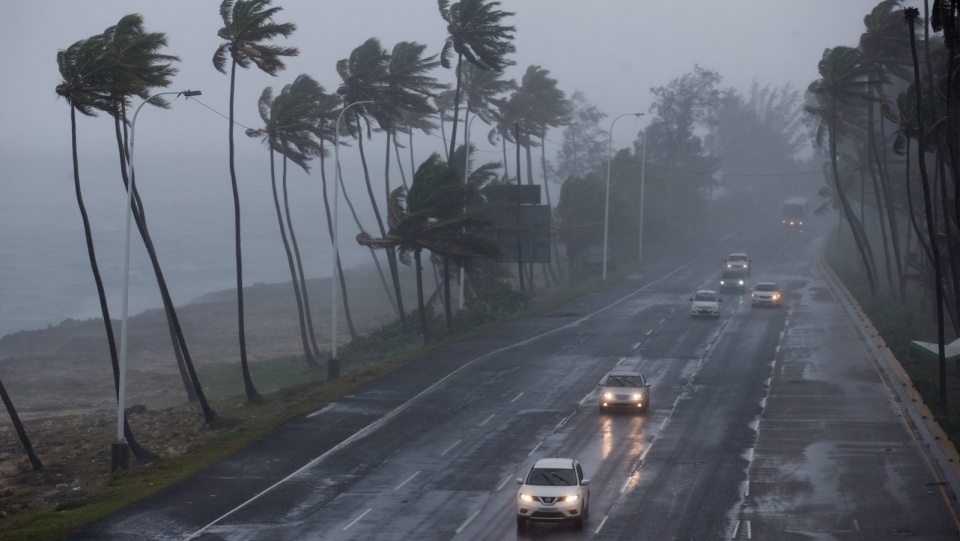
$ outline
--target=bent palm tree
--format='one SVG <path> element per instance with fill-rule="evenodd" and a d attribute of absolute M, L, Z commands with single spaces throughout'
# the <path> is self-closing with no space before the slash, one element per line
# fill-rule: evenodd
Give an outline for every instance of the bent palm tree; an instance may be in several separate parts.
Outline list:
<path fill-rule="evenodd" d="M 291 275 L 291 282 L 296 300 L 302 345 L 306 363 L 312 368 L 317 366 L 316 355 L 320 353 L 312 350 L 307 328 L 306 285 L 302 277 L 302 268 L 298 250 L 295 264 L 291 243 L 287 238 L 295 239 L 289 212 L 286 177 L 286 164 L 288 159 L 309 173 L 308 161 L 312 155 L 319 153 L 319 145 L 313 138 L 316 127 L 314 118 L 315 94 L 319 87 L 313 79 L 306 75 L 301 75 L 291 84 L 283 88 L 278 96 L 274 99 L 271 87 L 264 88 L 258 103 L 259 113 L 266 127 L 259 129 L 247 129 L 246 134 L 250 137 L 260 137 L 268 148 L 270 160 L 271 186 L 280 233 Z M 283 189 L 287 220 L 284 225 L 284 212 L 281 208 L 276 181 L 275 152 L 283 156 Z"/>
<path fill-rule="evenodd" d="M 479 231 L 490 222 L 478 213 L 463 212 L 479 194 L 472 184 L 464 184 L 456 169 L 451 168 L 435 153 L 417 169 L 409 191 L 401 186 L 393 191 L 388 205 L 389 233 L 382 238 L 374 238 L 365 231 L 357 235 L 358 244 L 375 248 L 395 247 L 399 252 L 401 261 L 408 265 L 412 256 L 416 274 L 418 306 L 422 338 L 425 345 L 431 343 L 423 289 L 421 253 L 424 249 L 459 260 L 470 258 L 495 258 L 500 254 L 497 246 Z"/>
<path fill-rule="evenodd" d="M 14 405 L 1 380 L 0 381 L 0 400 L 2 400 L 13 424 L 16 432 L 27 455 L 34 471 L 41 470 L 44 466 L 34 450 L 28 435 L 21 421 Z"/>
<path fill-rule="evenodd" d="M 287 37 L 295 31 L 296 27 L 293 23 L 274 23 L 273 18 L 282 8 L 269 6 L 272 0 L 223 0 L 220 6 L 220 14 L 224 25 L 218 32 L 218 36 L 225 41 L 218 46 L 213 57 L 214 67 L 222 73 L 226 73 L 227 58 L 230 57 L 230 88 L 228 138 L 229 146 L 229 168 L 233 192 L 239 341 L 241 367 L 247 400 L 259 399 L 259 394 L 253 384 L 248 365 L 245 339 L 240 208 L 235 162 L 234 137 L 234 108 L 236 67 L 248 68 L 251 63 L 272 76 L 285 67 L 281 57 L 297 56 L 299 52 L 296 48 L 267 45 L 262 43 L 278 37 Z"/>
<path fill-rule="evenodd" d="M 514 14 L 496 9 L 501 2 L 486 2 L 482 0 L 462 0 L 451 5 L 449 0 L 438 0 L 440 15 L 447 24 L 447 36 L 441 51 L 441 65 L 448 70 L 452 67 L 451 58 L 456 53 L 456 84 L 454 96 L 454 111 L 448 156 L 451 156 L 456 148 L 456 136 L 462 80 L 462 65 L 464 57 L 470 63 L 482 69 L 500 72 L 506 67 L 515 64 L 505 56 L 516 51 L 512 41 L 515 27 L 502 24 L 502 20 Z"/>
<path fill-rule="evenodd" d="M 367 191 L 381 235 L 386 237 L 386 228 L 373 190 L 363 144 L 365 132 L 369 136 L 369 117 L 373 107 L 385 107 L 390 103 L 387 96 L 389 55 L 376 38 L 370 38 L 353 50 L 348 58 L 339 60 L 335 66 L 342 82 L 336 93 L 342 96 L 345 107 L 358 102 L 370 101 L 375 103 L 353 107 L 350 112 L 354 123 L 350 130 L 356 134 Z M 403 329 L 408 331 L 408 324 L 404 308 L 395 251 L 387 248 L 386 253 L 393 284 L 395 307 Z M 364 130 L 361 121 L 367 123 L 368 129 Z"/>
<path fill-rule="evenodd" d="M 849 47 L 836 47 L 825 51 L 818 67 L 821 78 L 811 84 L 808 91 L 816 97 L 817 105 L 806 109 L 819 118 L 821 123 L 817 132 L 817 142 L 821 143 L 825 134 L 828 138 L 829 150 L 835 181 L 834 185 L 844 213 L 852 230 L 857 248 L 863 262 L 872 294 L 876 295 L 876 270 L 869 241 L 863 229 L 862 224 L 851 206 L 837 169 L 839 140 L 853 128 L 849 112 L 850 107 L 870 98 L 867 88 L 868 84 L 868 68 L 860 64 L 860 51 Z"/>

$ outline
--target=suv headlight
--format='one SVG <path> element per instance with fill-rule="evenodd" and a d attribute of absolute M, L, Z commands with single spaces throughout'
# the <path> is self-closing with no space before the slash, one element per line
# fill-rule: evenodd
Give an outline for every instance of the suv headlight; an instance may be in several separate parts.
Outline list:
<path fill-rule="evenodd" d="M 561 498 L 561 501 L 566 502 L 574 502 L 578 500 L 580 495 L 574 494 L 573 495 L 569 495 L 565 497 Z"/>
<path fill-rule="evenodd" d="M 525 502 L 533 502 L 534 500 L 532 496 L 528 494 L 524 493 L 520 493 L 522 494 L 519 494 L 519 499 Z"/>
<path fill-rule="evenodd" d="M 603 398 L 609 400 L 614 398 L 614 394 L 610 392 L 604 392 L 603 394 Z"/>

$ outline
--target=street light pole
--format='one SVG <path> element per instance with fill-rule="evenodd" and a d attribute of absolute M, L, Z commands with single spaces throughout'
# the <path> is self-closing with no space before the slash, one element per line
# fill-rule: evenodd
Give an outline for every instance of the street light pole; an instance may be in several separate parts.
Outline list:
<path fill-rule="evenodd" d="M 609 213 L 610 181 L 611 166 L 614 158 L 613 149 L 613 128 L 616 121 L 625 116 L 635 116 L 638 118 L 643 114 L 638 112 L 636 113 L 626 113 L 619 115 L 612 120 L 609 135 L 609 149 L 610 157 L 608 161 L 606 180 L 605 210 L 604 217 L 603 251 L 602 278 L 605 280 L 607 276 L 608 245 Z"/>
<path fill-rule="evenodd" d="M 647 139 L 647 132 L 650 124 L 646 124 L 643 133 L 643 143 L 641 161 L 641 176 L 640 199 L 639 226 L 638 262 L 642 261 L 643 239 L 644 211 L 645 169 L 645 159 Z"/>
<path fill-rule="evenodd" d="M 340 277 L 337 263 L 339 259 L 338 232 L 338 210 L 339 186 L 342 181 L 339 160 L 339 141 L 340 123 L 345 112 L 350 108 L 357 105 L 374 103 L 374 100 L 363 100 L 350 103 L 342 109 L 337 118 L 335 129 L 335 169 L 336 167 L 332 227 L 333 225 L 332 238 L 333 252 L 331 291 L 331 340 L 332 344 L 331 355 L 328 365 L 328 380 L 338 379 L 340 374 L 340 364 L 337 355 L 337 286 Z"/>
<path fill-rule="evenodd" d="M 128 470 L 128 444 L 124 439 L 125 389 L 127 350 L 127 331 L 129 296 L 130 256 L 131 219 L 132 215 L 132 196 L 135 180 L 134 157 L 135 128 L 137 116 L 144 105 L 160 96 L 171 95 L 190 97 L 201 95 L 201 91 L 186 90 L 178 92 L 168 91 L 154 94 L 145 99 L 136 109 L 131 121 L 129 147 L 127 162 L 128 177 L 125 204 L 125 221 L 124 276 L 120 340 L 118 387 L 118 409 L 117 442 L 112 449 L 112 459 L 111 472 L 120 469 Z"/>

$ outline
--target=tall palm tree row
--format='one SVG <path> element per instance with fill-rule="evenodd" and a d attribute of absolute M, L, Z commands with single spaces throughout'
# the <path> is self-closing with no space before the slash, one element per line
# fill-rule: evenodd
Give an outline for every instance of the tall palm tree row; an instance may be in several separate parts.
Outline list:
<path fill-rule="evenodd" d="M 218 30 L 218 35 L 223 41 L 217 48 L 213 57 L 213 65 L 220 73 L 225 73 L 228 61 L 230 65 L 230 90 L 228 124 L 229 169 L 233 196 L 234 216 L 238 327 L 240 360 L 245 392 L 248 400 L 256 400 L 260 397 L 253 383 L 248 364 L 245 334 L 242 261 L 240 204 L 235 163 L 234 132 L 234 109 L 237 67 L 246 68 L 252 64 L 271 76 L 286 67 L 282 59 L 300 54 L 297 48 L 272 45 L 265 43 L 278 37 L 289 37 L 296 29 L 295 23 L 274 23 L 274 17 L 282 8 L 270 6 L 272 0 L 222 0 L 219 11 L 224 26 Z"/>

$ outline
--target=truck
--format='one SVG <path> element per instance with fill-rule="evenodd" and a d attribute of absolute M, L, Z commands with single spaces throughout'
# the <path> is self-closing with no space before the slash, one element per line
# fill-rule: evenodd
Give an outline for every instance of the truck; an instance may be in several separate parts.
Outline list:
<path fill-rule="evenodd" d="M 807 198 L 794 196 L 786 199 L 781 206 L 781 222 L 782 226 L 792 229 L 802 229 L 806 219 L 806 213 L 809 202 Z"/>

